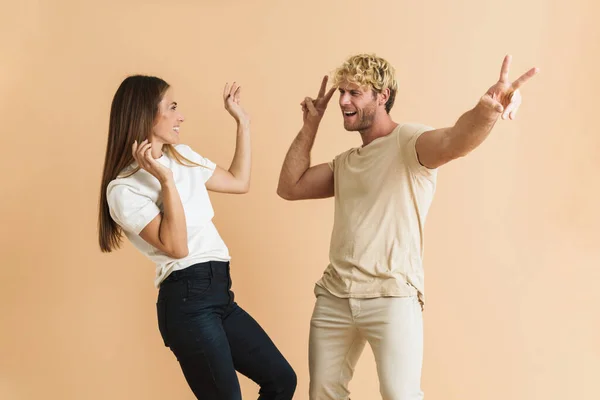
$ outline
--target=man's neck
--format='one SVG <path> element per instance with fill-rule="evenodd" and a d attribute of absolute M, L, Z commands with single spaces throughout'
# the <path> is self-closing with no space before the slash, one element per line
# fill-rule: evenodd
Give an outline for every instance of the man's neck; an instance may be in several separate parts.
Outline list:
<path fill-rule="evenodd" d="M 398 125 L 398 123 L 394 122 L 388 114 L 386 114 L 386 117 L 379 121 L 373 123 L 373 125 L 366 130 L 362 131 L 359 131 L 363 142 L 363 147 L 364 147 L 371 143 L 375 139 L 389 135 Z"/>

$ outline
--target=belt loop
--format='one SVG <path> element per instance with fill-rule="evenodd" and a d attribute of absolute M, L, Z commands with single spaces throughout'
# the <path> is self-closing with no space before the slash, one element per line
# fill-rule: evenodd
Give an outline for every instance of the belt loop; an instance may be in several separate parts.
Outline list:
<path fill-rule="evenodd" d="M 210 273 L 210 277 L 213 278 L 214 276 L 214 262 L 212 261 L 209 262 Z"/>

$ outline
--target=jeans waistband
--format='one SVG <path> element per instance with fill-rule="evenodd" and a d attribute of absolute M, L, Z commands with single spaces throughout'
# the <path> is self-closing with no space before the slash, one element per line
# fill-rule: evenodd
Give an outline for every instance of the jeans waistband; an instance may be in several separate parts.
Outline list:
<path fill-rule="evenodd" d="M 167 278 L 163 281 L 161 285 L 182 280 L 189 279 L 199 276 L 204 276 L 208 271 L 212 277 L 213 275 L 225 273 L 229 271 L 229 262 L 217 261 L 209 261 L 207 262 L 197 263 L 183 269 L 171 272 Z"/>

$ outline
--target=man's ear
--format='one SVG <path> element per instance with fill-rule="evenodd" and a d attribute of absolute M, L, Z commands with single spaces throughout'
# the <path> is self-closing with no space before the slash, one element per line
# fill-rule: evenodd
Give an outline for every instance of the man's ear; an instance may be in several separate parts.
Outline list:
<path fill-rule="evenodd" d="M 385 88 L 380 94 L 379 92 L 379 100 L 378 104 L 381 105 L 385 105 L 389 99 L 390 98 L 390 94 L 391 92 L 389 88 Z"/>

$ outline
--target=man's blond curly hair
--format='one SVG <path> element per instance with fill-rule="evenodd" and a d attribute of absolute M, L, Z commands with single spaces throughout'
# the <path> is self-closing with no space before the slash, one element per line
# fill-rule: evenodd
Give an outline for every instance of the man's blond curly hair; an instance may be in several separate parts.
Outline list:
<path fill-rule="evenodd" d="M 380 93 L 388 87 L 390 90 L 390 95 L 388 100 L 385 105 L 386 112 L 389 113 L 394 103 L 398 85 L 395 76 L 395 69 L 389 62 L 384 59 L 373 54 L 358 54 L 350 57 L 338 68 L 333 72 L 333 85 L 337 87 L 341 82 L 347 82 L 359 85 L 361 87 L 371 87 L 376 93 Z"/>

